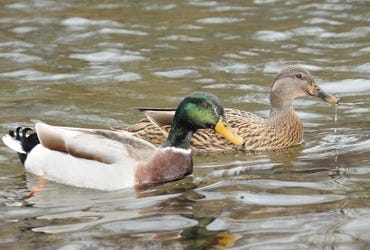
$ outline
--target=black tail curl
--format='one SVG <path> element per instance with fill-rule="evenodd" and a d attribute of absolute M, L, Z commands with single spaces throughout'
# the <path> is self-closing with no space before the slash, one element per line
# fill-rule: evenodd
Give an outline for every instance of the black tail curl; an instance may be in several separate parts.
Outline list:
<path fill-rule="evenodd" d="M 18 155 L 22 163 L 23 165 L 27 157 L 27 155 L 36 145 L 40 144 L 39 138 L 38 137 L 36 133 L 32 129 L 28 127 L 24 128 L 20 127 L 18 127 L 14 130 L 9 130 L 9 135 L 19 141 L 20 141 L 22 148 L 27 154 L 18 153 Z"/>

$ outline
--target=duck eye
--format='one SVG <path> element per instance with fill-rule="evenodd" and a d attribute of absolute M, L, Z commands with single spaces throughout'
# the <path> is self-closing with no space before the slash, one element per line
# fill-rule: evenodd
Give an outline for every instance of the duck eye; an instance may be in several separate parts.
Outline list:
<path fill-rule="evenodd" d="M 207 103 L 202 103 L 202 107 L 205 109 L 208 109 L 209 108 L 209 104 Z"/>
<path fill-rule="evenodd" d="M 303 78 L 302 74 L 298 74 L 295 76 L 299 79 L 302 79 Z"/>

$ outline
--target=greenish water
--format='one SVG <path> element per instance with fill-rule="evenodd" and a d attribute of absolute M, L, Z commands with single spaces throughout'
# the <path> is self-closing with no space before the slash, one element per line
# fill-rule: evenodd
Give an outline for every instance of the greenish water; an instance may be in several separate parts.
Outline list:
<path fill-rule="evenodd" d="M 195 169 L 193 175 L 186 179 L 137 191 L 130 189 L 106 193 L 47 182 L 45 190 L 30 198 L 28 194 L 39 178 L 24 171 L 14 153 L 0 144 L 0 247 L 11 249 L 120 249 L 207 249 L 227 247 L 238 249 L 369 249 L 370 202 L 370 136 L 369 132 L 370 68 L 369 58 L 370 46 L 370 6 L 364 1 L 322 1 L 318 3 L 303 1 L 72 1 L 0 1 L 0 127 L 3 134 L 17 125 L 32 125 L 37 119 L 56 125 L 104 128 L 131 124 L 143 116 L 132 108 L 139 106 L 174 107 L 186 95 L 194 91 L 207 91 L 219 96 L 224 106 L 242 109 L 264 116 L 268 114 L 268 91 L 274 74 L 285 66 L 296 63 L 309 69 L 319 85 L 342 101 L 337 107 L 309 98 L 295 100 L 295 108 L 304 122 L 305 145 L 275 152 L 222 154 L 202 154 L 194 156 Z"/>

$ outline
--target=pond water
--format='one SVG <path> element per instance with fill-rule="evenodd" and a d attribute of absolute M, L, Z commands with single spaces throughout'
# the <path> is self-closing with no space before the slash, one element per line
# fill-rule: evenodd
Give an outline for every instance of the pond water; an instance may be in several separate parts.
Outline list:
<path fill-rule="evenodd" d="M 269 110 L 268 92 L 274 74 L 286 65 L 299 64 L 309 69 L 319 85 L 342 101 L 337 107 L 311 98 L 296 99 L 295 108 L 304 122 L 305 145 L 274 152 L 215 154 L 194 154 L 195 171 L 193 175 L 182 180 L 141 190 L 127 189 L 115 192 L 105 192 L 71 187 L 47 181 L 44 190 L 29 198 L 30 189 L 39 181 L 38 177 L 25 173 L 15 154 L 0 143 L 0 247 L 11 249 L 217 249 L 222 248 L 245 249 L 364 249 L 370 248 L 370 108 L 370 6 L 367 1 L 284 1 L 266 0 L 244 1 L 169 0 L 153 1 L 97 1 L 5 0 L 0 2 L 0 121 L 1 135 L 18 125 L 32 125 L 37 119 L 55 125 L 103 128 L 129 125 L 143 116 L 131 107 L 140 106 L 175 107 L 184 96 L 194 91 L 207 91 L 217 95 L 225 107 L 234 107 L 266 116 Z"/>

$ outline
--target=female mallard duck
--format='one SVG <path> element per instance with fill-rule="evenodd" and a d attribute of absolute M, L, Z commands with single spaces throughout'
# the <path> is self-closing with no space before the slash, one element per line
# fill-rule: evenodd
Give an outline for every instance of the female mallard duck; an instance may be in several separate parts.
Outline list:
<path fill-rule="evenodd" d="M 37 123 L 35 127 L 36 133 L 28 135 L 31 128 L 18 128 L 3 137 L 4 143 L 19 154 L 20 158 L 26 169 L 33 174 L 45 177 L 50 180 L 69 185 L 104 190 L 116 190 L 131 186 L 140 186 L 176 180 L 192 173 L 192 159 L 189 147 L 191 137 L 198 128 L 210 128 L 222 135 L 231 142 L 240 145 L 244 144 L 242 139 L 238 136 L 227 126 L 223 107 L 215 96 L 206 93 L 196 92 L 184 99 L 177 108 L 171 128 L 167 138 L 162 147 L 157 148 L 148 142 L 127 133 L 114 131 L 51 126 L 43 123 Z"/>
<path fill-rule="evenodd" d="M 303 139 L 303 128 L 301 120 L 295 112 L 293 106 L 293 100 L 298 97 L 309 96 L 317 97 L 331 104 L 337 104 L 338 100 L 333 97 L 320 88 L 314 81 L 310 73 L 306 70 L 297 66 L 290 66 L 281 70 L 275 77 L 272 83 L 270 94 L 270 113 L 267 118 L 263 118 L 251 113 L 235 109 L 225 109 L 226 116 L 230 124 L 238 134 L 242 137 L 245 142 L 244 148 L 235 146 L 223 140 L 211 130 L 203 129 L 194 134 L 191 141 L 191 149 L 198 151 L 226 151 L 242 149 L 259 151 L 266 150 L 273 150 L 293 146 L 302 143 Z M 172 121 L 173 117 L 173 111 L 168 110 L 150 109 L 144 109 L 147 118 L 140 121 L 132 126 L 124 129 L 133 135 L 151 142 L 156 145 L 161 144 L 168 133 L 169 125 Z"/>

